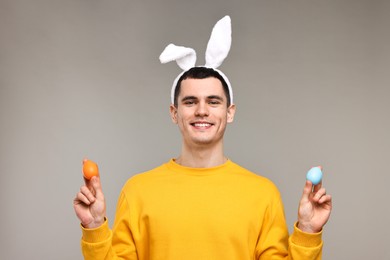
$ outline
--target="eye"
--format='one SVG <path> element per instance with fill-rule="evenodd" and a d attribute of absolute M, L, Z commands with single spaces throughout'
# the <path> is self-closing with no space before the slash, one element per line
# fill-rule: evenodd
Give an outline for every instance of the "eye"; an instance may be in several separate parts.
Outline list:
<path fill-rule="evenodd" d="M 210 100 L 208 103 L 211 105 L 215 106 L 221 104 L 221 101 L 219 100 Z"/>
<path fill-rule="evenodd" d="M 184 105 L 189 106 L 196 104 L 195 103 L 195 101 L 193 100 L 187 100 L 183 102 Z"/>

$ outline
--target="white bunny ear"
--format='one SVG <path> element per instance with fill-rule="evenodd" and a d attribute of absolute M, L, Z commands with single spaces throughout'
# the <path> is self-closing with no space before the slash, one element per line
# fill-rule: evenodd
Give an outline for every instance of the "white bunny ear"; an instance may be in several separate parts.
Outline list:
<path fill-rule="evenodd" d="M 207 47 L 206 54 L 206 67 L 217 68 L 221 65 L 223 61 L 227 56 L 229 52 L 231 45 L 231 20 L 229 16 L 225 16 L 225 17 L 218 21 L 214 27 L 211 34 Z"/>
<path fill-rule="evenodd" d="M 191 48 L 189 48 L 181 46 L 177 46 L 173 44 L 169 44 L 164 50 L 161 54 L 159 58 L 161 63 L 166 63 L 175 60 L 180 68 L 185 71 L 195 66 L 196 60 L 196 52 Z"/>

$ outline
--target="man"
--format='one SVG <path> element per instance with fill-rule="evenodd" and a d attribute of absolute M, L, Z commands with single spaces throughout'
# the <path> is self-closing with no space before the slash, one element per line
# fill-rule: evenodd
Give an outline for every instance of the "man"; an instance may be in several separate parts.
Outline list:
<path fill-rule="evenodd" d="M 170 111 L 171 119 L 179 127 L 182 137 L 182 146 L 180 155 L 157 168 L 130 178 L 123 188 L 118 203 L 113 230 L 109 229 L 106 217 L 104 197 L 99 177 L 94 177 L 82 187 L 74 200 L 74 209 L 81 222 L 83 235 L 81 243 L 85 259 L 165 259 L 297 259 L 321 259 L 322 245 L 321 235 L 323 227 L 329 219 L 332 206 L 331 197 L 320 184 L 313 186 L 310 181 L 306 181 L 298 212 L 298 220 L 290 237 L 286 225 L 281 197 L 276 187 L 267 179 L 250 172 L 234 163 L 224 155 L 223 144 L 224 132 L 228 123 L 233 122 L 236 107 L 232 101 L 232 94 L 230 84 L 219 70 L 206 67 L 193 67 L 183 72 L 174 83 Z"/>

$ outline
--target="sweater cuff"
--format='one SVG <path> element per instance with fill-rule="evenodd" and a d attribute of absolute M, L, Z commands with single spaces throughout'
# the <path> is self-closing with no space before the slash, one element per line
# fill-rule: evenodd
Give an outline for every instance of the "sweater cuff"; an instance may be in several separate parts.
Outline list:
<path fill-rule="evenodd" d="M 108 222 L 106 218 L 104 222 L 100 227 L 90 229 L 86 228 L 81 225 L 80 224 L 82 231 L 82 240 L 88 243 L 94 243 L 101 242 L 107 240 L 110 236 L 110 232 L 111 232 L 108 226 Z"/>
<path fill-rule="evenodd" d="M 294 226 L 294 231 L 291 237 L 291 240 L 294 244 L 305 247 L 316 247 L 321 245 L 322 243 L 322 229 L 320 232 L 316 233 L 307 233 L 302 231 L 297 227 L 297 223 L 295 223 Z"/>

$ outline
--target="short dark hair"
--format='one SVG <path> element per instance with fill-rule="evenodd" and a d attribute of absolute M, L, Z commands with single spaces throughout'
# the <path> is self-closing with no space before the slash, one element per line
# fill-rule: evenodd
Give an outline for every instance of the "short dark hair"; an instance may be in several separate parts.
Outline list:
<path fill-rule="evenodd" d="M 181 86 L 181 82 L 186 79 L 203 79 L 213 77 L 218 79 L 221 81 L 225 95 L 227 99 L 227 105 L 229 108 L 230 104 L 230 95 L 229 88 L 226 82 L 222 76 L 215 70 L 211 68 L 203 67 L 194 67 L 183 73 L 183 74 L 179 79 L 176 85 L 174 95 L 174 106 L 178 107 L 178 97 L 180 93 Z"/>

